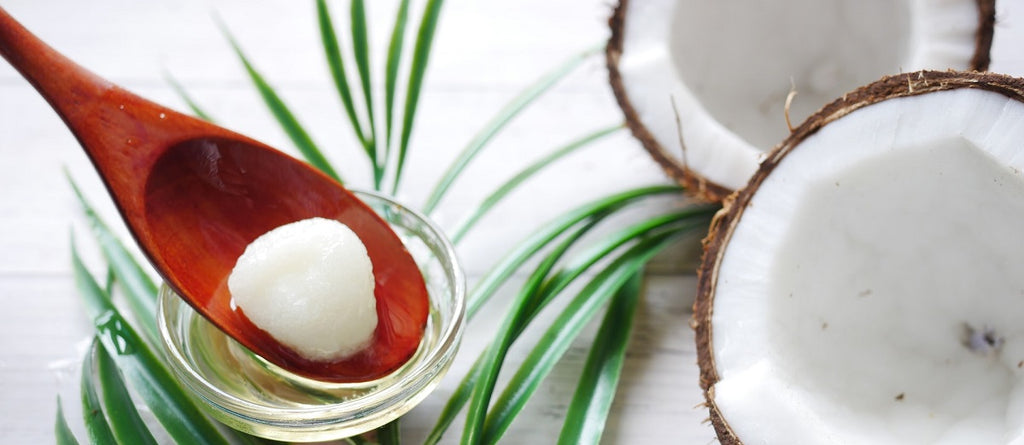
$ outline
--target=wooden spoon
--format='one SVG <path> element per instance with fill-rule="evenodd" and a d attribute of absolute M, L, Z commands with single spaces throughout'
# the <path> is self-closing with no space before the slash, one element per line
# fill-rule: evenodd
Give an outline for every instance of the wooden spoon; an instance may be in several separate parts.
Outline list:
<path fill-rule="evenodd" d="M 133 236 L 167 284 L 210 321 L 240 343 L 277 366 L 305 376 L 332 382 L 361 382 L 381 377 L 396 369 L 411 357 L 420 343 L 429 309 L 423 276 L 400 240 L 384 221 L 337 182 L 313 168 L 259 142 L 142 99 L 85 70 L 40 41 L 0 8 L 0 52 L 49 102 L 77 138 L 104 181 Z M 330 363 L 306 360 L 256 327 L 238 310 L 233 309 L 225 281 L 239 255 L 254 238 L 282 224 L 316 216 L 335 219 L 348 225 L 365 244 L 373 265 L 379 322 L 371 346 L 349 358 Z"/>

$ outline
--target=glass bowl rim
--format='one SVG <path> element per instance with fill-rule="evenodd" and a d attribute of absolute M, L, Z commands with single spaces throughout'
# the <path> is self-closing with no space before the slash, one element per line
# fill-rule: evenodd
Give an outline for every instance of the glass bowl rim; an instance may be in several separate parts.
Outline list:
<path fill-rule="evenodd" d="M 463 330 L 466 305 L 466 289 L 465 276 L 454 248 L 447 236 L 433 221 L 416 211 L 379 192 L 348 189 L 362 199 L 369 197 L 377 200 L 384 206 L 397 209 L 423 226 L 437 240 L 445 262 L 452 265 L 444 268 L 453 283 L 451 320 L 441 328 L 436 345 L 423 352 L 425 356 L 417 361 L 407 374 L 387 385 L 358 398 L 315 406 L 293 407 L 268 406 L 243 399 L 218 387 L 194 368 L 180 345 L 179 336 L 170 331 L 175 328 L 175 321 L 167 319 L 171 310 L 177 313 L 182 309 L 195 311 L 185 301 L 174 293 L 166 284 L 162 284 L 159 294 L 157 321 L 159 326 L 161 343 L 173 369 L 184 385 L 193 390 L 194 394 L 210 404 L 244 422 L 295 428 L 295 420 L 300 418 L 304 426 L 337 424 L 358 413 L 360 418 L 371 417 L 370 413 L 387 411 L 392 404 L 414 398 L 435 380 L 433 376 L 447 368 L 457 351 Z M 277 421 L 252 415 L 252 413 L 272 412 Z M 170 309 L 176 303 L 180 309 Z M 386 379 L 394 374 L 381 378 Z"/>

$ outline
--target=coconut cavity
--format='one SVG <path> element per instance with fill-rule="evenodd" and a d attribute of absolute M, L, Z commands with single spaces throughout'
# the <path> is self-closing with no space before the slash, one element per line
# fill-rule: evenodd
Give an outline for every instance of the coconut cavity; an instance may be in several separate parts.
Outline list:
<path fill-rule="evenodd" d="M 873 0 L 842 2 L 799 0 L 783 2 L 744 2 L 692 0 L 623 1 L 613 20 L 613 37 L 608 49 L 613 88 L 635 134 L 670 174 L 704 184 L 720 197 L 744 185 L 757 168 L 762 155 L 789 134 L 785 111 L 789 92 L 796 91 L 788 110 L 793 126 L 832 99 L 885 74 L 924 69 L 985 69 L 975 64 L 979 52 L 987 57 L 990 40 L 979 44 L 976 37 L 991 33 L 991 28 L 978 25 L 982 9 L 976 0 Z"/>
<path fill-rule="evenodd" d="M 727 229 L 717 230 L 712 237 L 729 236 L 718 252 L 718 267 L 711 293 L 698 296 L 711 302 L 710 318 L 712 367 L 702 363 L 702 374 L 709 383 L 709 399 L 724 423 L 716 426 L 747 443 L 866 444 L 897 443 L 1024 443 L 1024 259 L 1024 238 L 1019 234 L 1024 215 L 1024 104 L 999 93 L 962 88 L 888 100 L 868 106 L 827 124 L 786 153 L 739 204 L 742 209 Z"/>
<path fill-rule="evenodd" d="M 876 80 L 880 74 L 918 67 L 906 66 L 913 33 L 909 1 L 867 0 L 851 2 L 825 2 L 818 0 L 788 0 L 784 2 L 750 2 L 677 0 L 671 27 L 670 52 L 672 64 L 689 91 L 710 116 L 757 150 L 768 150 L 788 134 L 785 118 L 786 97 L 793 88 L 798 92 L 789 110 L 791 120 L 795 125 L 828 102 L 855 87 Z"/>

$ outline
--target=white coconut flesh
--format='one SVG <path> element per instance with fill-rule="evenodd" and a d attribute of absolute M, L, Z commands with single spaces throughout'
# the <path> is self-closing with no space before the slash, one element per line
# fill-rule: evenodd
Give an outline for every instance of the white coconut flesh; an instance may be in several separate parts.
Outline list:
<path fill-rule="evenodd" d="M 732 190 L 742 187 L 756 169 L 762 155 L 790 132 L 785 117 L 786 100 L 791 90 L 797 92 L 789 111 L 791 123 L 796 124 L 835 97 L 887 74 L 924 69 L 968 69 L 975 50 L 979 19 L 978 6 L 974 0 L 874 0 L 844 1 L 799 0 L 742 2 L 694 0 L 629 1 L 623 25 L 622 55 L 618 63 L 624 89 L 639 119 L 665 153 L 687 169 L 713 183 Z M 679 122 L 671 105 L 675 101 Z M 680 127 L 686 151 L 680 142 Z"/>
<path fill-rule="evenodd" d="M 813 444 L 962 443 L 1024 443 L 1024 175 L 1024 104 L 998 93 L 963 88 L 879 102 L 826 125 L 784 156 L 753 193 L 720 256 L 711 319 L 714 366 L 719 378 L 709 393 L 729 428 L 745 443 Z"/>

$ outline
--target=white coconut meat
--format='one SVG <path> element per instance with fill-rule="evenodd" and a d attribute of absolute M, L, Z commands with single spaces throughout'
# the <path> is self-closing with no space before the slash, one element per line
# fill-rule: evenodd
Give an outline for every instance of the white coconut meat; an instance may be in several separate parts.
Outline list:
<path fill-rule="evenodd" d="M 796 91 L 789 113 L 793 126 L 835 97 L 887 74 L 924 69 L 969 69 L 978 46 L 979 6 L 975 0 L 876 0 L 842 1 L 801 0 L 740 2 L 695 0 L 623 1 L 621 54 L 614 69 L 621 75 L 620 105 L 625 99 L 636 113 L 631 118 L 648 131 L 653 141 L 644 141 L 650 151 L 653 143 L 675 166 L 669 169 L 685 170 L 727 190 L 742 188 L 756 168 L 763 154 L 790 133 L 784 116 L 788 94 Z"/>
<path fill-rule="evenodd" d="M 825 125 L 785 155 L 750 196 L 719 257 L 711 314 L 713 364 L 719 380 L 707 391 L 730 430 L 745 443 L 813 444 L 962 443 L 1024 443 L 1024 238 L 1021 234 L 1024 203 L 1024 104 L 999 93 L 962 88 L 878 102 Z"/>

